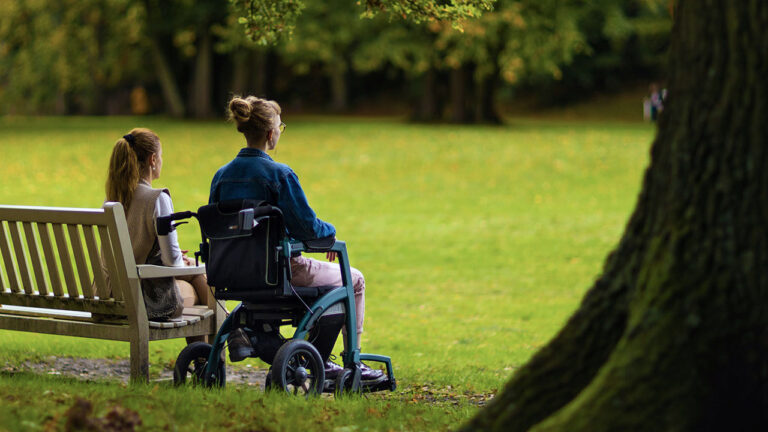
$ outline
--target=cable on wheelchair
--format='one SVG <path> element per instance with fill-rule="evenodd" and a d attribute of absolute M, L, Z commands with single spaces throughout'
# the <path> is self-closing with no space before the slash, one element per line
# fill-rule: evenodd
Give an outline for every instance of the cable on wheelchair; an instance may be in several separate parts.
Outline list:
<path fill-rule="evenodd" d="M 292 284 L 289 283 L 288 285 L 289 285 L 291 289 L 294 294 L 300 301 L 305 307 L 309 313 L 312 313 L 312 310 L 307 304 L 301 297 L 295 289 Z"/>
<path fill-rule="evenodd" d="M 218 305 L 224 312 L 226 316 L 229 316 L 230 314 L 229 312 L 224 305 L 222 305 L 221 301 L 215 298 L 215 293 L 214 295 L 213 287 L 209 286 L 209 289 L 210 293 L 213 297 Z"/>

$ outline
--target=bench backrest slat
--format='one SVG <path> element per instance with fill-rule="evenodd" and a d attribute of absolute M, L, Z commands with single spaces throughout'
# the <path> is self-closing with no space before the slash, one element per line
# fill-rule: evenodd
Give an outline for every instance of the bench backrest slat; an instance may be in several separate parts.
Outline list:
<path fill-rule="evenodd" d="M 114 275 L 118 274 L 118 267 L 111 244 L 108 229 L 106 226 L 99 226 L 98 229 L 102 247 L 102 254 L 106 263 L 107 269 L 110 275 Z M 124 299 L 122 290 L 113 290 L 112 294 L 116 300 L 123 301 Z M 114 276 L 110 276 L 110 280 L 120 281 Z M 108 296 L 106 291 L 109 287 L 105 286 L 105 296 Z M 114 285 L 118 282 L 111 282 L 110 285 Z"/>
<path fill-rule="evenodd" d="M 91 266 L 95 281 L 95 294 L 100 298 L 108 298 L 109 296 L 108 288 L 102 266 L 101 259 L 99 255 L 97 244 L 92 226 L 83 226 L 83 229 Z"/>
<path fill-rule="evenodd" d="M 22 222 L 26 240 L 27 248 L 34 272 L 37 288 L 41 295 L 46 295 L 50 292 L 48 282 L 46 280 L 37 240 L 35 234 L 35 224 L 28 222 Z"/>
<path fill-rule="evenodd" d="M 48 223 L 38 223 L 38 232 L 45 257 L 47 272 L 54 295 L 58 297 L 63 297 L 64 293 L 62 284 L 56 261 L 53 245 L 49 231 Z"/>
<path fill-rule="evenodd" d="M 16 293 L 21 292 L 20 285 L 17 276 L 15 264 L 13 260 L 5 228 L 6 224 L 0 221 L 0 253 L 4 262 L 9 285 L 12 292 Z"/>
<path fill-rule="evenodd" d="M 53 223 L 52 226 L 58 252 L 59 261 L 61 265 L 64 276 L 67 291 L 70 297 L 79 297 L 72 261 L 68 250 L 66 238 L 62 224 Z"/>
<path fill-rule="evenodd" d="M 111 242 L 113 255 L 115 259 L 115 264 L 117 268 L 125 267 L 125 261 L 130 253 L 130 259 L 134 260 L 130 244 L 126 245 L 126 250 L 124 251 L 122 245 L 117 241 Z M 119 272 L 116 279 L 111 282 L 112 286 L 128 287 L 129 284 L 126 272 Z M 109 238 L 116 239 L 120 238 L 120 230 L 116 225 L 110 224 L 108 227 Z M 130 296 L 122 292 L 118 294 L 121 295 L 123 299 L 129 302 L 134 301 Z M 127 227 L 123 228 L 127 231 Z"/>
<path fill-rule="evenodd" d="M 9 288 L 5 281 L 4 271 L 2 265 L 0 265 L 0 291 L 5 292 L 10 289 Z M 0 224 L 0 229 L 2 229 L 2 227 Z"/>
<path fill-rule="evenodd" d="M 34 289 L 32 275 L 26 259 L 18 223 L 9 223 L 8 226 L 12 240 L 17 263 L 24 291 L 28 294 L 32 294 L 35 290 Z"/>
<path fill-rule="evenodd" d="M 73 252 L 78 275 L 83 296 L 86 298 L 93 299 L 94 295 L 91 284 L 91 280 L 88 268 L 86 262 L 79 230 L 77 225 L 67 225 L 71 247 Z"/>

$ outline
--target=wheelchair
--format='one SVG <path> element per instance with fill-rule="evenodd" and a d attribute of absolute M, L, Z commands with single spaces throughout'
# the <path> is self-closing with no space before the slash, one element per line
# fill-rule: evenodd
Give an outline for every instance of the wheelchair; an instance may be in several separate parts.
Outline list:
<path fill-rule="evenodd" d="M 363 353 L 357 348 L 357 339 L 354 294 L 346 245 L 333 237 L 301 242 L 287 237 L 282 213 L 279 208 L 260 201 L 237 200 L 205 205 L 196 212 L 187 211 L 156 218 L 158 234 L 167 234 L 190 218 L 197 218 L 203 239 L 194 258 L 205 263 L 208 282 L 217 301 L 235 300 L 240 302 L 224 320 L 211 344 L 196 342 L 185 347 L 178 356 L 174 371 L 174 381 L 178 386 L 187 383 L 209 387 L 226 385 L 225 347 L 233 332 L 242 328 L 252 345 L 251 357 L 258 357 L 271 366 L 266 378 L 265 389 L 273 389 L 308 396 L 330 391 L 338 396 L 350 393 L 395 390 L 397 386 L 390 357 Z M 290 257 L 300 253 L 321 253 L 331 251 L 337 253 L 343 283 L 342 287 L 296 287 L 291 284 Z M 334 380 L 325 379 L 325 362 L 329 357 L 342 327 L 347 331 L 342 355 L 343 369 Z M 387 374 L 374 382 L 361 381 L 361 361 L 384 363 Z M 291 338 L 285 338 L 279 328 L 288 325 L 296 328 Z"/>

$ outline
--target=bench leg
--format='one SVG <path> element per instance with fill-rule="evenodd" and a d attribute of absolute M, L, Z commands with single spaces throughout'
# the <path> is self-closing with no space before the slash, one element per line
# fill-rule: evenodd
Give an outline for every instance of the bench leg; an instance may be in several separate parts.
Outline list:
<path fill-rule="evenodd" d="M 148 338 L 138 338 L 130 341 L 131 350 L 130 355 L 131 379 L 132 382 L 149 382 L 149 348 Z"/>

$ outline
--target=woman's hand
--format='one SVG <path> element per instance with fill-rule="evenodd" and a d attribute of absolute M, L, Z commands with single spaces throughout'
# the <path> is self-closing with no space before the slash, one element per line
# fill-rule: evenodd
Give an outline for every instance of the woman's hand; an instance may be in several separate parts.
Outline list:
<path fill-rule="evenodd" d="M 194 259 L 185 255 L 182 255 L 182 259 L 184 263 L 185 266 L 195 266 L 196 264 Z M 189 251 L 187 251 L 182 251 L 182 253 L 185 253 Z"/>
<path fill-rule="evenodd" d="M 337 252 L 327 252 L 326 255 L 326 257 L 329 262 L 333 262 L 336 260 L 337 256 Z"/>

